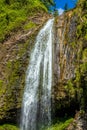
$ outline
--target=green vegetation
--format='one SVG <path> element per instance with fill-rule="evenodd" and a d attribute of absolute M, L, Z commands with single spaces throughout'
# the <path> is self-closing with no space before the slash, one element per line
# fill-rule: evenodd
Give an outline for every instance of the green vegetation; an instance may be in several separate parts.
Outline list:
<path fill-rule="evenodd" d="M 55 9 L 54 11 L 54 15 L 55 17 L 58 16 L 58 10 Z"/>
<path fill-rule="evenodd" d="M 36 24 L 30 21 L 30 22 L 25 25 L 24 28 L 26 30 L 31 29 L 36 27 Z"/>
<path fill-rule="evenodd" d="M 16 1 L 12 0 L 0 0 L 0 42 L 2 42 L 11 35 L 12 30 L 13 32 L 18 30 L 19 28 L 23 29 L 25 27 L 23 27 L 25 22 L 29 19 L 27 18 L 33 16 L 39 12 L 40 14 L 41 12 L 42 11 L 47 12 L 49 8 L 49 6 L 54 5 L 54 0 L 32 0 L 34 1 L 30 0 L 14 0 Z M 26 26 L 25 28 L 27 28 Z M 30 28 L 30 25 L 29 26 Z"/>
<path fill-rule="evenodd" d="M 73 79 L 69 82 L 68 82 L 67 86 L 65 86 L 68 93 L 69 91 L 70 95 L 74 94 L 75 96 L 75 92 L 78 99 L 76 100 L 78 100 L 80 105 L 80 109 L 85 110 L 86 108 L 87 102 L 86 104 L 87 100 L 87 93 L 86 95 L 87 87 L 87 1 L 85 0 L 79 0 L 76 8 L 73 10 L 72 21 L 74 21 L 73 23 L 71 22 L 72 24 L 76 24 L 76 32 L 73 33 L 75 34 L 73 40 L 71 40 L 70 46 L 72 47 L 75 54 L 76 55 L 74 63 L 75 67 L 75 78 Z M 75 20 L 75 21 L 73 20 L 74 18 Z"/>
<path fill-rule="evenodd" d="M 4 81 L 0 80 L 0 89 L 2 86 L 3 82 Z"/>
<path fill-rule="evenodd" d="M 19 130 L 19 128 L 13 125 L 5 124 L 1 126 L 0 125 L 0 130 Z"/>
<path fill-rule="evenodd" d="M 45 130 L 65 130 L 73 120 L 73 118 L 69 118 L 69 119 L 60 120 L 55 124 Z"/>
<path fill-rule="evenodd" d="M 48 9 L 50 9 L 50 6 L 55 6 L 55 4 L 54 0 L 41 0 Z"/>
<path fill-rule="evenodd" d="M 67 83 L 66 87 L 65 85 L 65 91 L 66 89 L 67 96 L 72 97 L 74 97 L 75 96 L 76 88 L 75 88 L 72 80 L 69 80 Z"/>
<path fill-rule="evenodd" d="M 86 44 L 87 40 L 87 1 L 85 0 L 79 0 L 78 3 L 77 8 L 75 10 L 75 16 L 76 14 L 78 18 L 77 25 L 76 39 L 76 43 L 79 49 L 77 53 L 77 56 L 78 66 L 76 70 L 76 81 L 75 79 L 76 85 L 77 87 L 79 91 L 78 90 L 78 94 L 80 94 L 79 99 L 81 107 L 81 109 L 84 109 L 85 110 L 87 99 L 87 93 L 86 95 L 87 87 L 87 48 Z"/>
<path fill-rule="evenodd" d="M 64 130 L 68 127 L 71 122 L 73 122 L 73 118 L 67 118 L 69 119 L 63 118 L 65 119 L 59 119 L 56 124 L 54 124 L 48 128 L 44 129 L 47 130 Z M 0 126 L 0 130 L 18 130 L 20 129 L 16 126 L 7 124 L 3 124 L 5 125 Z"/>
<path fill-rule="evenodd" d="M 42 2 L 39 1 L 41 0 L 29 0 L 23 1 L 25 0 L 19 1 L 16 0 L 15 2 L 12 0 L 9 1 L 5 0 L 0 0 L 0 42 L 4 41 L 4 40 L 10 36 L 12 31 L 15 31 L 19 29 L 17 28 L 21 28 L 22 29 L 25 22 L 27 21 L 28 17 L 33 16 L 38 12 L 43 11 L 47 12 L 47 9 Z"/>

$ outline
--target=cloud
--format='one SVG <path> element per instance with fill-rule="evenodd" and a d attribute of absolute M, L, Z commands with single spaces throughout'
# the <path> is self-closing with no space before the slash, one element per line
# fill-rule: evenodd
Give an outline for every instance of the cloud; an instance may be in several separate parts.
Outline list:
<path fill-rule="evenodd" d="M 63 14 L 64 10 L 61 8 L 58 9 L 58 13 L 59 15 Z"/>

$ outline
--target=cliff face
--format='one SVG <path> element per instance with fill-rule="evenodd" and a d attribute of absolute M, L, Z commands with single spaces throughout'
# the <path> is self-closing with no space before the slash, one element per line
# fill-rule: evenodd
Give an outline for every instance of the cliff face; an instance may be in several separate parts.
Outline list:
<path fill-rule="evenodd" d="M 0 82 L 0 121 L 1 125 L 3 123 L 10 122 L 14 123 L 18 121 L 20 116 L 20 110 L 22 102 L 23 93 L 25 84 L 25 77 L 27 66 L 29 62 L 30 53 L 34 44 L 35 40 L 37 34 L 40 29 L 50 16 L 46 14 L 43 12 L 39 13 L 37 13 L 37 14 L 29 18 L 29 23 L 33 23 L 33 26 L 29 27 L 29 29 L 25 30 L 19 30 L 10 37 L 3 43 L 0 44 Z M 24 26 L 26 26 L 25 24 Z"/>
<path fill-rule="evenodd" d="M 81 130 L 85 130 L 87 129 L 85 124 L 87 123 L 86 120 L 87 119 L 86 117 L 87 99 L 87 92 L 86 94 L 87 86 L 87 41 L 87 28 L 86 24 L 87 16 L 86 18 L 87 13 L 86 8 L 87 3 L 85 0 L 83 1 L 80 0 L 78 4 L 77 8 L 74 9 L 56 18 L 55 25 L 55 32 L 56 36 L 54 46 L 54 72 L 53 91 L 53 101 L 54 105 L 53 105 L 55 116 L 57 115 L 58 116 L 63 117 L 67 115 L 76 115 L 74 114 L 78 112 L 76 111 L 80 111 L 80 113 L 75 118 L 73 125 L 68 128 L 69 130 L 81 128 Z M 75 123 L 76 127 L 73 126 Z M 82 124 L 80 127 L 79 124 Z"/>
<path fill-rule="evenodd" d="M 56 109 L 55 112 L 59 114 L 57 115 L 64 116 L 68 111 L 68 114 L 70 114 L 72 109 L 72 114 L 76 112 L 74 111 L 79 108 L 79 102 L 78 104 L 77 93 L 78 89 L 79 88 L 75 87 L 74 81 L 76 76 L 75 77 L 76 69 L 76 64 L 75 66 L 76 58 L 76 52 L 77 52 L 79 48 L 75 48 L 69 43 L 72 43 L 72 39 L 73 40 L 75 39 L 76 27 L 77 26 L 76 19 L 78 17 L 72 16 L 73 12 L 71 10 L 69 13 L 59 16 L 56 20 L 56 37 L 54 45 L 54 78 L 53 89 L 54 87 L 53 93 L 55 93 L 53 100 L 55 101 L 54 105 Z M 73 27 L 73 32 L 72 30 Z"/>

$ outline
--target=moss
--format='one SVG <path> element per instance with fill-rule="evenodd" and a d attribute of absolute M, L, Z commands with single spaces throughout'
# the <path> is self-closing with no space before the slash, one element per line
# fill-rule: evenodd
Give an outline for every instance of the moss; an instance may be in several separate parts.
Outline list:
<path fill-rule="evenodd" d="M 76 77 L 75 82 L 79 82 L 81 78 L 80 71 L 78 68 L 75 73 L 76 75 Z"/>
<path fill-rule="evenodd" d="M 6 4 L 6 2 L 1 2 L 0 0 L 0 42 L 2 42 L 8 37 L 10 37 L 8 36 L 12 34 L 10 33 L 14 31 L 16 30 L 16 32 L 19 28 L 23 29 L 24 28 L 23 25 L 24 27 L 25 25 L 25 29 L 29 29 L 31 27 L 31 23 L 30 25 L 26 25 L 26 27 L 25 24 L 27 20 L 28 22 L 28 17 L 36 15 L 36 13 L 41 11 L 43 12 L 47 12 L 47 10 L 45 6 L 38 0 L 34 0 L 33 2 L 31 1 L 27 1 L 27 5 L 25 1 L 22 5 L 22 1 L 15 1 L 14 3 L 12 0 L 10 4 Z"/>
<path fill-rule="evenodd" d="M 1 126 L 0 125 L 0 130 L 19 130 L 19 128 L 13 125 L 5 124 Z"/>
<path fill-rule="evenodd" d="M 8 61 L 7 63 L 7 67 L 10 68 L 11 68 L 12 64 L 11 61 Z"/>
<path fill-rule="evenodd" d="M 31 29 L 36 27 L 36 24 L 32 22 L 30 22 L 24 26 L 25 31 L 26 30 Z"/>
<path fill-rule="evenodd" d="M 82 25 L 81 24 L 77 26 L 77 32 L 76 33 L 77 37 L 80 37 L 82 34 Z"/>
<path fill-rule="evenodd" d="M 0 80 L 0 90 L 3 85 L 3 80 Z"/>
<path fill-rule="evenodd" d="M 44 130 L 65 130 L 73 120 L 73 118 L 70 118 L 66 120 L 59 120 L 58 123 L 57 123 L 46 129 Z"/>
<path fill-rule="evenodd" d="M 24 21 L 25 21 L 27 17 L 25 15 L 25 11 L 22 9 L 18 11 L 16 10 L 7 9 L 7 7 L 3 9 L 7 11 L 8 12 L 1 13 L 0 16 L 0 29 L 1 27 L 0 32 L 0 41 L 5 40 L 3 39 L 7 36 L 5 35 L 9 35 L 12 30 L 16 29 L 21 26 Z M 21 16 L 23 17 L 20 17 Z"/>
<path fill-rule="evenodd" d="M 70 44 L 72 47 L 73 48 L 77 47 L 76 46 L 76 42 L 74 41 L 71 43 Z"/>
<path fill-rule="evenodd" d="M 84 116 L 85 112 L 84 110 L 80 110 L 79 114 L 81 115 L 79 116 Z"/>
<path fill-rule="evenodd" d="M 85 63 L 80 65 L 81 70 L 81 74 L 84 74 L 87 70 L 87 62 Z"/>
<path fill-rule="evenodd" d="M 86 48 L 83 52 L 83 54 L 82 58 L 85 62 L 87 59 L 87 50 Z"/>
<path fill-rule="evenodd" d="M 68 80 L 67 85 L 64 86 L 65 90 L 67 94 L 68 97 L 69 95 L 69 98 L 72 98 L 70 99 L 75 98 L 76 89 L 74 85 L 74 81 L 72 80 Z"/>

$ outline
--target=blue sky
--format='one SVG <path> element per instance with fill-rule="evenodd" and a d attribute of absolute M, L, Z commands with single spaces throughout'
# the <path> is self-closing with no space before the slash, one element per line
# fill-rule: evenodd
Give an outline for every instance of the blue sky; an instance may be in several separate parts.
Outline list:
<path fill-rule="evenodd" d="M 69 9 L 72 8 L 76 7 L 75 6 L 74 2 L 72 1 L 78 1 L 76 0 L 55 0 L 55 1 L 57 8 L 62 8 L 63 9 L 65 4 L 67 3 Z"/>
<path fill-rule="evenodd" d="M 68 8 L 69 9 L 71 9 L 75 7 L 75 2 L 78 0 L 54 0 L 56 4 L 56 7 L 58 10 L 60 16 L 64 11 L 64 7 L 67 2 Z"/>

